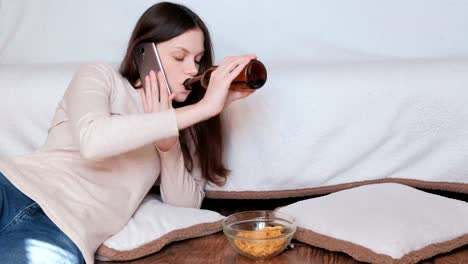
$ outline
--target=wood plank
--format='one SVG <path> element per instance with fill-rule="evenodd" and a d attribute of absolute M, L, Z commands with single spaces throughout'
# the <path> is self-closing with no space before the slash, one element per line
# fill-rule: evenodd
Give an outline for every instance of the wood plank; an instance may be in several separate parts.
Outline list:
<path fill-rule="evenodd" d="M 221 232 L 212 235 L 173 243 L 165 247 L 159 252 L 141 259 L 127 262 L 95 262 L 99 264 L 119 264 L 151 264 L 155 263 L 200 264 L 217 264 L 221 263 L 225 264 L 264 263 L 274 264 L 293 263 L 309 263 L 332 264 L 353 264 L 362 263 L 355 260 L 346 254 L 338 252 L 332 252 L 322 249 L 310 246 L 297 241 L 293 241 L 294 249 L 288 249 L 281 254 L 273 258 L 261 261 L 253 261 L 245 257 L 238 254 L 235 250 L 230 247 L 228 242 L 223 233 Z M 468 264 L 468 246 L 447 254 L 442 254 L 431 259 L 420 262 L 422 264 Z"/>

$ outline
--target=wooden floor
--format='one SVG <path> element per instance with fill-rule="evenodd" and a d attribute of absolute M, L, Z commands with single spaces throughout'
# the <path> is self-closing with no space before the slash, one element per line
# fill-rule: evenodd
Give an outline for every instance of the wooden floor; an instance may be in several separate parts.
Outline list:
<path fill-rule="evenodd" d="M 286 250 L 280 255 L 273 258 L 261 261 L 252 261 L 236 253 L 229 245 L 222 232 L 216 234 L 174 243 L 168 246 L 159 252 L 147 257 L 138 260 L 127 262 L 113 262 L 122 264 L 126 263 L 139 264 L 162 263 L 169 263 L 182 264 L 186 263 L 195 264 L 231 264 L 254 263 L 283 264 L 288 263 L 341 264 L 353 264 L 360 263 L 344 253 L 331 252 L 293 241 L 294 248 Z M 464 247 L 449 254 L 440 255 L 428 260 L 420 262 L 422 264 L 468 264 L 468 247 Z M 102 264 L 110 262 L 96 262 Z"/>
<path fill-rule="evenodd" d="M 344 253 L 336 252 L 332 252 L 310 246 L 294 240 L 292 242 L 294 248 L 286 250 L 280 255 L 270 259 L 261 261 L 252 261 L 236 253 L 229 245 L 222 232 L 220 232 L 212 235 L 173 243 L 167 246 L 160 251 L 154 254 L 138 260 L 127 262 L 96 262 L 103 264 L 118 263 L 123 264 L 127 263 L 138 264 L 161 263 L 172 263 L 181 264 L 185 263 L 196 264 L 224 263 L 228 264 L 255 263 L 281 264 L 286 263 L 349 264 L 360 263 Z M 214 210 L 219 212 L 224 215 L 240 211 L 262 209 L 273 209 L 305 198 L 290 198 L 288 199 L 240 201 L 236 200 L 217 200 L 205 199 L 202 208 Z M 420 264 L 468 264 L 468 245 L 448 254 L 442 254 L 427 260 L 421 261 Z M 467 201 L 467 195 L 463 195 L 437 192 L 438 194 L 462 200 Z"/>

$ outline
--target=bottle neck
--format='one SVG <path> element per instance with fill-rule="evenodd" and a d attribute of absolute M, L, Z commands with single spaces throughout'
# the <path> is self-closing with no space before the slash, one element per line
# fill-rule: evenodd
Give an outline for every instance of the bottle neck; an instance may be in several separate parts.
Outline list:
<path fill-rule="evenodd" d="M 201 75 L 191 78 L 185 80 L 183 84 L 185 86 L 186 90 L 193 90 L 194 86 L 197 85 L 201 85 L 201 83 L 200 82 L 203 77 L 203 75 Z"/>
<path fill-rule="evenodd" d="M 200 75 L 194 77 L 186 80 L 184 81 L 184 85 L 187 90 L 192 90 L 197 86 L 201 86 L 202 88 L 207 89 L 208 87 L 209 81 L 211 74 L 218 66 L 213 66 L 205 70 L 205 72 Z"/>

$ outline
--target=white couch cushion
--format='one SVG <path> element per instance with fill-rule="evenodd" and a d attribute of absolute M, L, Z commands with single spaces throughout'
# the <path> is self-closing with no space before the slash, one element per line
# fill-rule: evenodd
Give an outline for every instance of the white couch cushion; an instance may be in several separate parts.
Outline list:
<path fill-rule="evenodd" d="M 232 172 L 224 187 L 207 186 L 207 196 L 215 198 L 274 198 L 325 193 L 363 184 L 382 181 L 394 181 L 421 187 L 448 190 L 468 193 L 468 105 L 465 100 L 468 96 L 468 60 L 449 60 L 445 61 L 419 61 L 395 63 L 348 65 L 267 65 L 268 77 L 266 85 L 246 100 L 235 102 L 222 115 L 225 130 L 225 163 Z M 0 157 L 17 155 L 33 151 L 43 144 L 55 109 L 79 63 L 72 64 L 0 65 L 0 87 L 4 95 L 0 108 Z"/>
<path fill-rule="evenodd" d="M 224 112 L 226 148 L 226 162 L 232 173 L 224 187 L 208 186 L 208 196 L 215 198 L 272 198 L 319 194 L 377 181 L 395 181 L 419 187 L 441 189 L 468 193 L 468 68 L 468 60 L 447 60 L 443 61 L 423 61 L 335 65 L 267 65 L 268 79 L 264 87 L 247 99 L 234 104 Z"/>
<path fill-rule="evenodd" d="M 1 124 L 0 135 L 0 158 L 28 153 L 34 151 L 44 143 L 56 108 L 64 93 L 73 75 L 79 64 L 75 63 L 67 64 L 22 64 L 12 65 L 0 64 L 0 88 L 2 95 L 2 101 L 0 105 L 0 120 Z"/>

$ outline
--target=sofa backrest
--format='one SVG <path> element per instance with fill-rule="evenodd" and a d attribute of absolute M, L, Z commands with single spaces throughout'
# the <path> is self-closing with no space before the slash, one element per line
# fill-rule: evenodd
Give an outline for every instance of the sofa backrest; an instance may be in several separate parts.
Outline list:
<path fill-rule="evenodd" d="M 217 62 L 221 62 L 224 56 L 236 54 L 255 53 L 268 64 L 280 64 L 294 61 L 298 63 L 321 62 L 348 62 L 421 58 L 468 57 L 468 34 L 464 34 L 468 19 L 468 2 L 461 0 L 448 1 L 444 0 L 353 0 L 297 0 L 281 1 L 259 0 L 220 0 L 214 1 L 186 0 L 179 2 L 187 5 L 203 18 L 212 34 Z M 144 10 L 157 1 L 153 0 L 128 1 L 124 0 L 99 0 L 62 1 L 58 0 L 20 1 L 1 1 L 0 10 L 0 64 L 13 63 L 55 63 L 97 60 L 120 62 L 135 23 Z"/>

